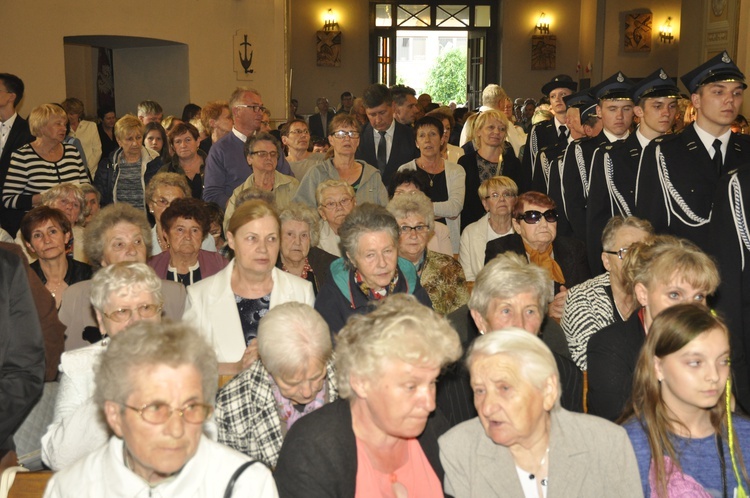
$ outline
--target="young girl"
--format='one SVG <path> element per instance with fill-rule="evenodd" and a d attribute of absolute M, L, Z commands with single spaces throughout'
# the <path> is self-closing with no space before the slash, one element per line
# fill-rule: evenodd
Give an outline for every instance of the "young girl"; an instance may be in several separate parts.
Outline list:
<path fill-rule="evenodd" d="M 750 421 L 728 411 L 727 395 L 730 390 L 730 351 L 728 330 L 723 322 L 704 308 L 688 304 L 681 304 L 665 310 L 654 319 L 637 364 L 631 403 L 623 418 L 637 457 L 644 495 L 658 497 L 745 497 L 748 487 L 748 477 L 740 449 L 750 447 Z"/>

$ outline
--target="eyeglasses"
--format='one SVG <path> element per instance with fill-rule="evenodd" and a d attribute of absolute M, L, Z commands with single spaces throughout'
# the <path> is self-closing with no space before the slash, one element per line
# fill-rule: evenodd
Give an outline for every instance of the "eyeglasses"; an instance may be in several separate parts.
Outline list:
<path fill-rule="evenodd" d="M 291 130 L 290 129 L 289 134 L 300 135 L 309 135 L 310 133 L 308 129 L 294 129 L 296 130 Z"/>
<path fill-rule="evenodd" d="M 262 159 L 266 159 L 270 157 L 271 158 L 275 160 L 278 159 L 279 155 L 278 152 L 274 151 L 269 152 L 267 151 L 255 151 L 250 153 L 250 155 L 254 155 Z"/>
<path fill-rule="evenodd" d="M 337 201 L 330 201 L 321 205 L 326 209 L 331 210 L 335 209 L 337 206 L 341 206 L 342 208 L 346 208 L 350 205 L 352 201 L 352 197 L 348 197 Z"/>
<path fill-rule="evenodd" d="M 359 138 L 360 134 L 360 133 L 356 131 L 352 131 L 338 130 L 331 134 L 336 138 L 339 139 L 343 139 L 346 137 L 353 139 Z"/>
<path fill-rule="evenodd" d="M 529 224 L 536 224 L 540 221 L 543 216 L 547 223 L 556 223 L 558 219 L 558 215 L 556 209 L 551 209 L 544 212 L 543 213 L 535 210 L 526 211 L 516 218 L 520 221 L 522 220 Z"/>
<path fill-rule="evenodd" d="M 139 409 L 125 404 L 121 405 L 138 413 L 145 422 L 156 425 L 165 423 L 171 418 L 172 414 L 176 412 L 182 417 L 185 422 L 196 424 L 203 423 L 208 417 L 212 411 L 212 406 L 201 403 L 192 403 L 182 408 L 172 408 L 169 404 L 158 402 L 145 405 Z"/>
<path fill-rule="evenodd" d="M 237 104 L 233 107 L 245 108 L 250 109 L 254 112 L 264 112 L 268 109 L 262 105 L 255 105 L 241 104 Z"/>
<path fill-rule="evenodd" d="M 620 248 L 619 250 L 615 251 L 611 251 L 603 250 L 604 253 L 613 255 L 617 255 L 618 259 L 623 260 L 625 256 L 629 250 L 629 248 Z"/>
<path fill-rule="evenodd" d="M 115 322 L 121 323 L 130 320 L 134 312 L 136 312 L 140 318 L 151 318 L 162 312 L 163 304 L 143 304 L 133 309 L 129 308 L 124 308 L 118 309 L 110 313 L 106 313 L 102 312 L 102 315 Z"/>
<path fill-rule="evenodd" d="M 510 193 L 508 192 L 504 192 L 501 194 L 497 192 L 494 192 L 484 197 L 484 200 L 488 200 L 491 199 L 496 200 L 500 198 L 505 199 L 507 199 L 517 197 L 517 194 Z"/>
<path fill-rule="evenodd" d="M 407 235 L 413 232 L 415 232 L 418 234 L 426 233 L 430 228 L 426 225 L 419 225 L 415 226 L 401 225 L 400 230 L 401 234 Z"/>
<path fill-rule="evenodd" d="M 171 203 L 173 199 L 168 199 L 163 197 L 158 199 L 153 199 L 152 202 L 159 206 L 164 208 L 168 207 Z"/>

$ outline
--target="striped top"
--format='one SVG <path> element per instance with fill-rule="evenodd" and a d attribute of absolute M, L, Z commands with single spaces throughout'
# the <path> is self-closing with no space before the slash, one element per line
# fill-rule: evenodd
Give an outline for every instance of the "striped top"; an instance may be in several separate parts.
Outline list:
<path fill-rule="evenodd" d="M 11 209 L 28 210 L 32 208 L 31 200 L 33 195 L 41 193 L 61 183 L 70 182 L 78 184 L 83 183 L 90 183 L 86 169 L 76 147 L 70 144 L 63 144 L 64 150 L 62 158 L 56 162 L 47 161 L 40 157 L 29 143 L 14 152 L 11 157 L 11 161 L 3 191 L 2 202 L 5 207 Z"/>

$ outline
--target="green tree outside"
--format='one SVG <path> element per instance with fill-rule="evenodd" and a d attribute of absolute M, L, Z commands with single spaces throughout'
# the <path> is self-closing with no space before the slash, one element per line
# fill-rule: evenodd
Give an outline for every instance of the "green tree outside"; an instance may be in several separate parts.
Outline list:
<path fill-rule="evenodd" d="M 434 65 L 430 68 L 428 78 L 425 87 L 425 92 L 431 95 L 433 102 L 441 102 L 446 105 L 452 100 L 460 104 L 466 103 L 466 85 L 467 61 L 465 52 L 459 49 L 453 49 L 442 54 L 436 59 Z"/>

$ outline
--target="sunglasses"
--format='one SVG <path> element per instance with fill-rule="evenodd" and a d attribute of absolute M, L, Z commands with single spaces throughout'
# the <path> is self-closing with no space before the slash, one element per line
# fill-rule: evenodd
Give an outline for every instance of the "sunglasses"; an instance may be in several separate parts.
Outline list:
<path fill-rule="evenodd" d="M 517 220 L 521 221 L 522 220 L 528 224 L 537 224 L 543 217 L 547 223 L 556 223 L 558 219 L 558 215 L 556 209 L 551 209 L 542 213 L 542 212 L 534 210 L 526 211 L 517 217 Z"/>

